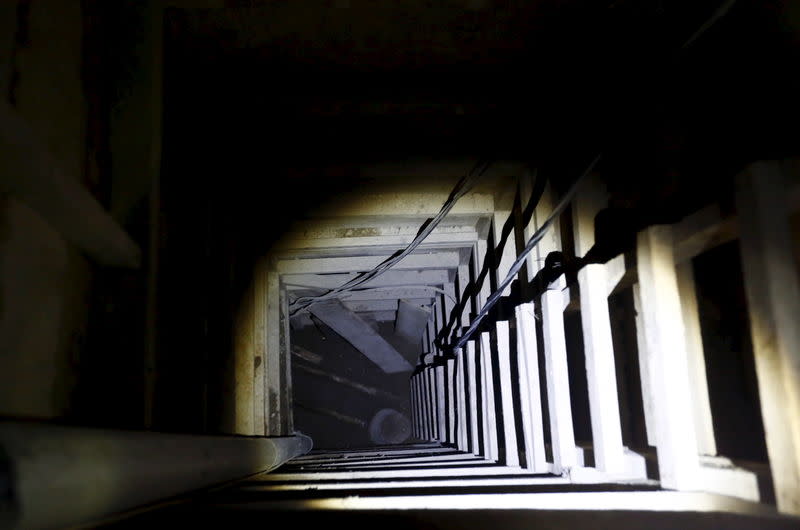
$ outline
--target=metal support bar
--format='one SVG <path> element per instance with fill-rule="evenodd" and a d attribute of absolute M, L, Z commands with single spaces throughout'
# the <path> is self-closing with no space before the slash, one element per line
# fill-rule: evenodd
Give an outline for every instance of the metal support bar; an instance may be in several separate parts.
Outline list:
<path fill-rule="evenodd" d="M 162 499 L 274 469 L 294 457 L 309 452 L 312 447 L 312 439 L 301 434 L 286 437 L 256 438 L 186 435 L 70 427 L 36 423 L 4 422 L 0 424 L 0 448 L 11 471 L 11 494 L 15 503 L 13 519 L 8 526 L 19 528 L 50 528 L 83 525 L 120 512 Z"/>

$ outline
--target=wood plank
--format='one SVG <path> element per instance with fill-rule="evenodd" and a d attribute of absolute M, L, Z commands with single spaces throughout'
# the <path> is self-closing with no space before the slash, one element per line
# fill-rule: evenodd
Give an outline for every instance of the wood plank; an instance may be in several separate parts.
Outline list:
<path fill-rule="evenodd" d="M 379 227 L 363 229 L 351 229 L 349 234 L 346 229 L 339 230 L 344 233 L 339 237 L 325 237 L 313 238 L 303 237 L 303 234 L 288 234 L 273 248 L 283 253 L 301 250 L 336 250 L 353 251 L 364 248 L 377 248 L 391 253 L 399 249 L 407 247 L 416 237 L 416 233 L 402 234 L 395 234 L 396 230 L 382 229 L 388 234 L 384 235 L 360 236 L 354 235 L 361 231 L 372 233 L 381 232 Z M 436 248 L 442 245 L 468 246 L 477 240 L 477 233 L 472 226 L 468 230 L 456 232 L 439 230 L 438 226 L 417 248 L 421 249 Z"/>
<path fill-rule="evenodd" d="M 675 262 L 679 264 L 685 262 L 702 253 L 736 238 L 738 234 L 738 220 L 733 217 L 723 217 L 719 205 L 713 204 L 689 215 L 673 226 L 673 235 L 675 248 L 674 255 Z"/>
<path fill-rule="evenodd" d="M 265 407 L 266 419 L 266 431 L 269 436 L 280 436 L 280 422 L 281 416 L 280 403 L 280 348 L 281 344 L 280 339 L 281 332 L 280 317 L 281 306 L 280 291 L 280 282 L 278 273 L 270 271 L 268 275 L 267 337 L 266 367 L 265 371 L 266 383 Z"/>
<path fill-rule="evenodd" d="M 436 390 L 436 377 L 435 370 L 433 366 L 426 367 L 427 380 L 429 411 L 429 416 L 430 436 L 431 440 L 440 441 L 438 415 L 438 398 Z"/>
<path fill-rule="evenodd" d="M 490 332 L 484 332 L 480 334 L 480 353 L 481 379 L 483 400 L 482 407 L 484 439 L 485 452 L 483 456 L 488 459 L 494 461 L 499 461 L 498 434 L 498 429 L 496 415 L 496 402 L 494 378 L 491 355 Z"/>
<path fill-rule="evenodd" d="M 438 425 L 437 429 L 438 435 L 437 439 L 444 443 L 450 443 L 449 434 L 447 412 L 447 394 L 445 366 L 441 365 L 434 366 L 436 397 L 436 414 Z"/>
<path fill-rule="evenodd" d="M 445 373 L 445 381 L 447 404 L 447 425 L 448 431 L 447 442 L 453 444 L 457 444 L 456 413 L 456 395 L 455 359 L 450 358 L 446 360 Z"/>
<path fill-rule="evenodd" d="M 381 256 L 366 256 L 277 260 L 276 268 L 280 274 L 336 273 L 363 272 L 369 271 L 387 259 L 388 255 Z M 429 254 L 411 254 L 407 256 L 392 267 L 395 270 L 450 269 L 459 266 L 459 252 L 438 252 Z"/>
<path fill-rule="evenodd" d="M 539 368 L 535 316 L 533 303 L 519 304 L 515 309 L 517 332 L 517 349 L 519 372 L 519 384 L 521 400 L 525 450 L 525 467 L 535 472 L 549 472 L 549 466 L 546 461 L 544 440 L 543 417 L 540 388 Z"/>
<path fill-rule="evenodd" d="M 466 362 L 467 384 L 469 405 L 470 437 L 470 450 L 474 455 L 482 454 L 480 422 L 482 422 L 482 415 L 479 409 L 478 396 L 478 386 L 479 384 L 477 372 L 478 368 L 475 347 L 475 341 L 470 340 L 466 344 Z"/>
<path fill-rule="evenodd" d="M 467 383 L 465 350 L 458 350 L 456 353 L 456 363 L 457 397 L 458 441 L 458 448 L 462 451 L 469 451 L 469 412 L 467 408 Z"/>
<path fill-rule="evenodd" d="M 384 287 L 414 285 L 431 286 L 443 285 L 449 281 L 448 271 L 442 270 L 425 270 L 421 271 L 405 270 L 390 270 L 365 283 L 360 287 Z M 283 283 L 290 289 L 301 289 L 307 287 L 325 289 L 332 289 L 340 286 L 355 277 L 356 273 L 342 273 L 338 274 L 287 274 L 282 276 Z"/>
<path fill-rule="evenodd" d="M 562 290 L 567 283 L 562 275 L 551 287 L 542 294 L 541 299 L 547 390 L 554 472 L 559 473 L 577 465 L 577 453 L 574 437 L 570 396 L 569 391 L 569 379 L 563 313 L 565 305 L 565 294 Z"/>
<path fill-rule="evenodd" d="M 672 489 L 685 490 L 697 487 L 699 467 L 698 450 L 693 420 L 693 408 L 689 383 L 686 344 L 675 266 L 671 226 L 657 225 L 648 228 L 637 235 L 637 264 L 644 329 L 654 402 L 657 437 L 657 450 L 660 480 L 663 487 Z"/>
<path fill-rule="evenodd" d="M 643 407 L 648 445 L 657 448 L 657 437 L 655 404 L 652 369 L 650 365 L 652 356 L 648 352 L 639 283 L 635 283 L 632 288 L 634 305 L 637 346 L 639 365 L 639 370 L 642 392 Z"/>
<path fill-rule="evenodd" d="M 516 427 L 516 415 L 513 404 L 513 381 L 517 380 L 512 375 L 510 359 L 510 330 L 508 321 L 496 321 L 497 345 L 501 403 L 503 422 L 503 430 L 504 452 L 503 460 L 506 466 L 518 468 L 520 463 Z"/>
<path fill-rule="evenodd" d="M 695 429 L 697 436 L 698 451 L 703 455 L 716 455 L 717 453 L 708 387 L 704 351 L 702 339 L 692 263 L 690 261 L 678 265 L 676 271 L 685 333 L 689 372 L 689 379 L 692 396 Z"/>
<path fill-rule="evenodd" d="M 11 193 L 43 217 L 51 227 L 101 265 L 131 268 L 138 268 L 141 263 L 141 251 L 128 235 L 81 183 L 77 175 L 66 174 L 39 135 L 18 112 L 4 101 L 0 101 L 0 148 L 2 152 L 3 169 L 0 173 L 0 193 Z"/>
<path fill-rule="evenodd" d="M 358 313 L 393 311 L 397 311 L 398 307 L 398 300 L 395 299 L 351 301 L 347 298 L 339 299 L 344 307 L 348 308 L 350 311 Z M 408 303 L 419 307 L 429 307 L 432 303 L 432 298 L 410 298 L 404 300 Z"/>
<path fill-rule="evenodd" d="M 310 306 L 309 311 L 355 347 L 366 357 L 387 373 L 395 373 L 413 370 L 411 364 L 390 344 L 376 331 L 359 316 L 346 308 L 339 300 L 330 300 Z"/>
<path fill-rule="evenodd" d="M 800 312 L 800 288 L 798 284 L 797 267 L 792 251 L 792 238 L 788 214 L 786 178 L 778 161 L 753 163 L 737 177 L 736 203 L 740 221 L 744 281 L 748 304 L 752 340 L 767 447 L 778 508 L 783 512 L 800 516 L 800 328 L 796 322 Z"/>
<path fill-rule="evenodd" d="M 292 385 L 291 366 L 292 359 L 291 352 L 291 333 L 290 326 L 288 298 L 286 289 L 280 286 L 280 311 L 281 341 L 279 354 L 280 362 L 281 428 L 281 435 L 286 436 L 294 433 L 293 397 Z"/>
<path fill-rule="evenodd" d="M 588 264 L 579 271 L 578 278 L 580 292 L 582 328 L 589 402 L 590 408 L 595 466 L 598 470 L 615 474 L 624 472 L 625 467 L 617 389 L 615 362 L 608 303 L 608 280 L 605 264 Z"/>

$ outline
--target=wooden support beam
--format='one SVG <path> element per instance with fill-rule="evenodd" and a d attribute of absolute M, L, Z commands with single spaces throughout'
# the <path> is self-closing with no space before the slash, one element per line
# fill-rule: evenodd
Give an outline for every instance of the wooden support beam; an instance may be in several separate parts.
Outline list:
<path fill-rule="evenodd" d="M 389 215 L 383 215 L 378 217 L 368 218 L 364 217 L 314 218 L 295 223 L 292 230 L 284 235 L 274 248 L 280 251 L 306 242 L 311 245 L 342 244 L 351 239 L 354 245 L 371 244 L 391 243 L 406 246 L 419 234 L 420 225 L 424 220 L 417 218 L 401 218 Z M 436 227 L 429 237 L 437 238 L 446 235 L 470 237 L 470 233 L 477 232 L 475 227 L 479 214 L 454 217 L 448 216 Z"/>
<path fill-rule="evenodd" d="M 405 270 L 390 270 L 360 286 L 365 288 L 374 287 L 386 287 L 410 285 L 436 286 L 446 284 L 449 280 L 449 273 L 445 270 L 425 270 L 421 271 Z M 306 287 L 324 289 L 332 289 L 340 286 L 355 277 L 357 273 L 343 273 L 339 274 L 287 274 L 282 276 L 282 280 L 288 289 L 301 289 Z"/>
<path fill-rule="evenodd" d="M 491 355 L 491 344 L 489 332 L 484 332 L 480 334 L 480 351 L 481 379 L 483 400 L 482 405 L 482 413 L 484 421 L 483 427 L 485 452 L 483 456 L 489 460 L 495 461 L 499 461 L 498 434 L 498 426 L 497 426 L 494 378 Z"/>
<path fill-rule="evenodd" d="M 482 421 L 483 415 L 478 403 L 478 387 L 480 383 L 478 379 L 478 360 L 476 357 L 476 352 L 475 341 L 470 340 L 466 344 L 466 368 L 468 395 L 470 443 L 470 450 L 475 455 L 483 454 L 481 430 L 480 426 Z"/>
<path fill-rule="evenodd" d="M 644 354 L 648 359 L 655 410 L 657 449 L 661 486 L 671 489 L 685 490 L 697 487 L 699 468 L 698 450 L 694 426 L 685 336 L 675 266 L 671 226 L 657 225 L 648 228 L 637 235 L 637 263 L 646 347 Z"/>
<path fill-rule="evenodd" d="M 281 286 L 280 293 L 280 312 L 279 316 L 281 331 L 281 340 L 279 353 L 280 361 L 281 415 L 281 427 L 280 434 L 284 436 L 292 434 L 294 430 L 292 378 L 291 371 L 292 356 L 291 355 L 291 337 L 288 296 L 285 288 Z"/>
<path fill-rule="evenodd" d="M 438 398 L 436 388 L 436 376 L 434 366 L 426 367 L 428 390 L 429 416 L 430 432 L 431 440 L 435 440 L 440 441 L 440 437 L 438 417 Z"/>
<path fill-rule="evenodd" d="M 759 386 L 760 401 L 772 476 L 778 508 L 782 512 L 800 515 L 800 328 L 797 324 L 797 318 L 800 313 L 800 288 L 798 284 L 797 267 L 792 250 L 792 240 L 788 214 L 786 178 L 778 161 L 754 163 L 737 176 L 736 204 L 740 221 L 741 241 L 745 290 L 747 295 L 752 341 Z"/>
<path fill-rule="evenodd" d="M 591 420 L 595 466 L 600 471 L 616 474 L 624 472 L 625 468 L 617 390 L 615 362 L 608 304 L 608 295 L 624 273 L 624 256 L 618 256 L 613 262 L 613 271 L 609 275 L 609 264 L 587 264 L 578 273 L 580 296 L 582 329 Z M 608 205 L 608 193 L 598 174 L 591 174 L 583 182 L 573 203 L 573 217 L 575 252 L 577 256 L 584 256 L 595 245 L 595 216 Z"/>
<path fill-rule="evenodd" d="M 700 324 L 692 263 L 688 261 L 677 266 L 676 272 L 685 333 L 690 385 L 693 408 L 693 416 L 698 447 L 700 454 L 713 456 L 717 453 L 708 387 L 705 359 Z"/>
<path fill-rule="evenodd" d="M 419 374 L 420 380 L 420 396 L 422 407 L 422 419 L 423 439 L 430 441 L 433 440 L 430 429 L 429 422 L 429 402 L 428 379 L 427 369 L 423 369 Z"/>
<path fill-rule="evenodd" d="M 418 438 L 417 423 L 417 406 L 416 397 L 414 389 L 415 385 L 415 377 L 413 374 L 409 380 L 409 395 L 411 415 L 411 434 L 413 438 Z"/>
<path fill-rule="evenodd" d="M 512 374 L 511 365 L 510 330 L 508 321 L 497 321 L 496 326 L 499 376 L 501 405 L 503 421 L 503 431 L 504 451 L 502 457 L 504 464 L 509 467 L 519 467 L 520 464 L 516 424 L 516 415 L 513 404 L 513 382 L 517 380 Z"/>
<path fill-rule="evenodd" d="M 446 360 L 445 373 L 445 386 L 447 406 L 446 410 L 447 418 L 447 443 L 457 444 L 456 415 L 456 395 L 455 360 L 451 358 Z"/>
<path fill-rule="evenodd" d="M 625 467 L 617 389 L 616 373 L 608 301 L 608 278 L 605 264 L 589 264 L 582 268 L 578 274 L 581 304 L 581 316 L 592 431 L 595 465 L 598 470 L 614 474 L 625 472 Z"/>
<path fill-rule="evenodd" d="M 720 207 L 715 203 L 689 215 L 673 226 L 674 249 L 675 262 L 679 264 L 689 260 L 702 253 L 736 238 L 738 234 L 738 220 L 734 217 L 723 217 Z"/>
<path fill-rule="evenodd" d="M 441 442 L 446 443 L 450 443 L 447 413 L 447 395 L 445 366 L 437 364 L 434 368 L 435 378 L 436 400 L 436 414 L 438 425 L 437 429 L 438 435 L 437 439 Z"/>
<path fill-rule="evenodd" d="M 30 125 L 13 107 L 2 101 L 0 105 L 0 184 L 0 193 L 10 193 L 30 207 L 45 219 L 52 228 L 98 263 L 105 266 L 139 268 L 142 254 L 139 248 L 128 235 L 81 184 L 78 175 L 66 175 L 43 141 Z"/>
<path fill-rule="evenodd" d="M 392 299 L 382 299 L 370 300 L 352 301 L 348 298 L 338 299 L 344 307 L 348 308 L 351 312 L 362 313 L 390 311 L 397 311 L 398 307 L 398 302 L 396 298 Z M 405 299 L 404 301 L 419 308 L 428 307 L 432 305 L 432 298 L 417 298 Z"/>
<path fill-rule="evenodd" d="M 365 229 L 339 229 L 343 234 L 339 237 L 308 238 L 301 234 L 288 234 L 273 248 L 282 254 L 298 251 L 342 251 L 349 252 L 367 249 L 376 249 L 391 253 L 399 249 L 407 247 L 415 238 L 416 233 L 412 233 L 400 235 L 396 233 L 397 229 L 373 227 Z M 437 227 L 417 248 L 423 250 L 432 248 L 463 247 L 471 246 L 479 237 L 473 227 L 465 227 L 463 231 L 443 231 Z M 384 235 L 376 235 L 359 237 L 355 235 L 360 232 L 377 233 L 381 231 L 388 232 Z"/>
<path fill-rule="evenodd" d="M 278 273 L 285 274 L 334 273 L 365 272 L 371 270 L 389 257 L 387 254 L 383 256 L 366 256 L 278 260 L 276 265 Z M 455 269 L 459 264 L 459 253 L 450 251 L 427 254 L 411 254 L 407 256 L 392 267 L 395 270 Z"/>
<path fill-rule="evenodd" d="M 547 390 L 554 472 L 560 473 L 577 465 L 577 454 L 574 436 L 569 388 L 569 379 L 563 313 L 568 297 L 565 291 L 566 282 L 563 275 L 542 294 L 541 299 Z"/>
<path fill-rule="evenodd" d="M 413 370 L 413 368 L 405 358 L 374 329 L 360 317 L 348 309 L 337 300 L 330 300 L 310 306 L 309 311 L 355 347 L 366 357 L 387 373 L 394 373 Z"/>
<path fill-rule="evenodd" d="M 425 218 L 435 216 L 447 200 L 450 190 L 435 191 L 431 190 L 423 191 L 397 191 L 385 193 L 376 193 L 359 189 L 341 195 L 330 205 L 326 205 L 318 211 L 318 216 L 327 218 L 346 217 L 372 217 L 391 216 L 399 218 Z M 491 214 L 494 210 L 494 197 L 490 194 L 478 193 L 473 191 L 467 194 L 455 203 L 449 214 L 450 216 L 478 214 L 482 215 Z"/>
<path fill-rule="evenodd" d="M 266 366 L 264 374 L 266 379 L 265 388 L 265 398 L 266 432 L 268 436 L 280 436 L 281 412 L 280 407 L 281 403 L 280 372 L 280 348 L 281 344 L 280 337 L 281 333 L 280 318 L 281 304 L 279 275 L 275 272 L 269 272 L 267 290 L 267 349 L 265 354 Z"/>
<path fill-rule="evenodd" d="M 539 368 L 535 316 L 533 303 L 528 303 L 517 306 L 515 310 L 516 320 L 518 364 L 519 368 L 518 381 L 520 392 L 524 437 L 525 459 L 525 467 L 535 472 L 549 472 L 549 467 L 546 461 L 544 440 L 543 417 L 540 388 Z"/>
<path fill-rule="evenodd" d="M 466 356 L 466 352 L 460 349 L 456 353 L 456 364 L 455 368 L 456 372 L 457 390 L 458 448 L 462 451 L 466 452 L 470 450 L 469 443 L 469 416 L 467 391 Z"/>
<path fill-rule="evenodd" d="M 642 400 L 648 446 L 657 447 L 657 429 L 652 370 L 651 365 L 651 356 L 647 354 L 647 345 L 639 283 L 632 287 L 635 315 L 636 335 L 640 378 L 642 389 Z"/>

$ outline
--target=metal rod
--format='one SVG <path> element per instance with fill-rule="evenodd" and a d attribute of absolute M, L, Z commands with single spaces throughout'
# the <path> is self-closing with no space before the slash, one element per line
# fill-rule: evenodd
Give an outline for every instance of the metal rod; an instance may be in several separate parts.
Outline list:
<path fill-rule="evenodd" d="M 13 507 L 10 521 L 1 520 L 3 528 L 59 528 L 86 524 L 123 511 L 191 491 L 227 482 L 274 469 L 292 458 L 310 452 L 312 440 L 304 435 L 269 438 L 168 434 L 139 431 L 108 430 L 19 422 L 0 422 L 0 474 L 8 473 Z"/>

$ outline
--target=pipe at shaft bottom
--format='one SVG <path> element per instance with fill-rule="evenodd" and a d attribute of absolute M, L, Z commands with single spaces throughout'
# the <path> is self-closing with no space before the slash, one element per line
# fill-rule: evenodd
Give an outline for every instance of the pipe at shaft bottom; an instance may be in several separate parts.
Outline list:
<path fill-rule="evenodd" d="M 123 511 L 187 492 L 272 470 L 292 458 L 307 453 L 312 447 L 312 440 L 304 435 L 267 438 L 171 434 L 72 427 L 22 422 L 0 422 L 0 497 L 0 527 L 57 528 L 85 523 Z"/>

